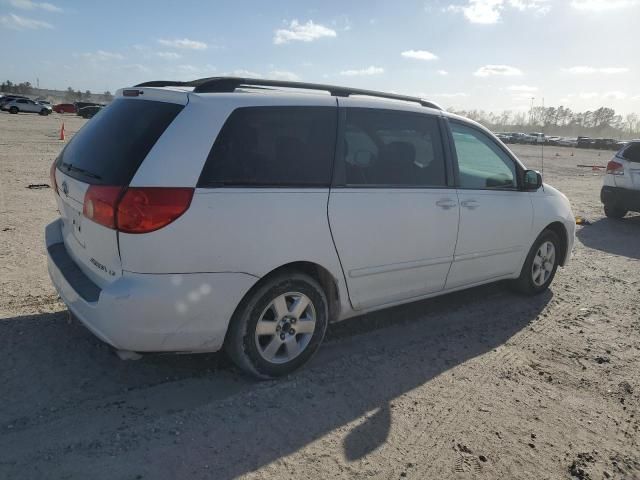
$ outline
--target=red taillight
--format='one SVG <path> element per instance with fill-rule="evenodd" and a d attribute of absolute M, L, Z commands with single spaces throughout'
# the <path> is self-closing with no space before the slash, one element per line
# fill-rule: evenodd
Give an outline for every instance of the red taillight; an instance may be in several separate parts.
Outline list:
<path fill-rule="evenodd" d="M 97 223 L 112 229 L 116 229 L 116 211 L 117 205 L 122 193 L 123 187 L 91 185 L 85 193 L 83 208 L 83 215 L 87 218 Z"/>
<path fill-rule="evenodd" d="M 122 187 L 91 185 L 85 195 L 83 213 L 85 217 L 104 226 L 126 233 L 148 233 L 159 229 L 169 224 L 179 217 L 189 208 L 194 192 L 193 188 L 151 187 L 136 187 L 126 188 Z"/>
<path fill-rule="evenodd" d="M 608 174 L 619 175 L 624 175 L 624 166 L 620 163 L 613 160 L 609 161 L 606 168 L 606 173 Z"/>
<path fill-rule="evenodd" d="M 159 229 L 169 224 L 182 215 L 189 208 L 195 189 L 188 188 L 143 187 L 134 187 L 127 189 L 117 207 L 117 230 L 127 233 L 148 233 Z"/>
<path fill-rule="evenodd" d="M 56 173 L 56 166 L 57 160 L 58 159 L 54 160 L 50 168 L 50 178 L 51 184 L 50 186 L 54 189 L 56 194 L 58 194 L 58 188 L 55 175 Z"/>

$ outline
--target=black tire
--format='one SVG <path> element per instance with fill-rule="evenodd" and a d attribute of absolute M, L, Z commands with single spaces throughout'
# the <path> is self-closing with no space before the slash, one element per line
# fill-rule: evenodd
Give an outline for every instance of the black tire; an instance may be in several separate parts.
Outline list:
<path fill-rule="evenodd" d="M 39 113 L 40 115 L 45 116 L 49 115 L 49 111 L 46 109 L 42 109 Z"/>
<path fill-rule="evenodd" d="M 259 285 L 241 302 L 231 320 L 225 343 L 225 350 L 234 363 L 247 374 L 263 380 L 276 378 L 290 374 L 307 362 L 315 353 L 323 340 L 328 322 L 328 304 L 326 294 L 317 281 L 305 274 L 294 272 L 284 272 L 268 279 Z M 290 336 L 295 340 L 301 338 L 308 343 L 300 352 L 289 360 L 280 360 L 280 363 L 268 361 L 261 352 L 261 348 L 266 349 L 269 343 L 282 337 L 284 328 L 290 328 L 292 324 L 285 323 L 278 334 L 256 337 L 256 330 L 259 322 L 265 313 L 271 311 L 275 319 L 275 312 L 269 309 L 275 299 L 291 292 L 298 292 L 309 299 L 315 314 L 315 325 L 310 337 L 296 332 Z M 288 357 L 288 350 L 283 342 L 275 352 L 274 355 L 281 352 Z M 265 341 L 266 346 L 261 345 L 260 341 Z"/>
<path fill-rule="evenodd" d="M 20 111 L 19 110 L 17 107 L 13 106 L 11 108 L 10 106 L 9 112 L 12 114 L 16 114 Z"/>
<path fill-rule="evenodd" d="M 513 282 L 513 286 L 518 292 L 528 295 L 534 295 L 539 294 L 547 290 L 554 278 L 559 264 L 559 260 L 561 253 L 561 243 L 557 234 L 550 230 L 544 230 L 538 237 L 534 243 L 523 265 L 519 278 Z M 554 254 L 553 265 L 548 277 L 545 281 L 539 284 L 534 279 L 534 262 L 540 248 L 546 242 L 552 242 L 554 249 Z"/>
<path fill-rule="evenodd" d="M 623 218 L 627 213 L 628 212 L 626 209 L 612 205 L 609 205 L 605 204 L 604 206 L 604 210 L 605 214 L 608 218 L 619 219 Z"/>

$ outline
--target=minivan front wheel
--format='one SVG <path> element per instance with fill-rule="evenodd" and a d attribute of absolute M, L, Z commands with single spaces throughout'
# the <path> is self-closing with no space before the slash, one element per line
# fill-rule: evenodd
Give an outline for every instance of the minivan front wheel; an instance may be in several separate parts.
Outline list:
<path fill-rule="evenodd" d="M 557 234 L 550 230 L 545 230 L 535 241 L 523 265 L 520 276 L 514 283 L 515 288 L 522 293 L 532 295 L 541 293 L 547 289 L 553 280 L 559 264 L 560 248 L 561 243 Z"/>
<path fill-rule="evenodd" d="M 225 344 L 226 351 L 237 366 L 249 374 L 262 379 L 275 378 L 289 374 L 307 362 L 317 350 L 324 337 L 328 321 L 328 302 L 322 287 L 312 278 L 304 274 L 292 273 L 278 275 L 268 279 L 242 302 L 232 320 Z"/>

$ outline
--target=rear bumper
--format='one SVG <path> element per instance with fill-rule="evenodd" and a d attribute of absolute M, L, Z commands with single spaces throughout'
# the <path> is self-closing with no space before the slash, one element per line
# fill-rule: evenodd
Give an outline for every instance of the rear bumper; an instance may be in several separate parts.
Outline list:
<path fill-rule="evenodd" d="M 93 333 L 102 340 L 118 349 L 140 352 L 178 351 L 185 352 L 209 352 L 219 350 L 222 346 L 230 318 L 241 299 L 257 280 L 254 276 L 242 273 L 149 274 L 125 273 L 112 283 L 101 286 L 95 285 L 78 267 L 67 253 L 62 241 L 60 219 L 46 226 L 45 234 L 50 277 L 60 296 L 73 314 Z"/>
<path fill-rule="evenodd" d="M 619 187 L 607 186 L 603 186 L 600 195 L 602 204 L 611 205 L 633 211 L 640 211 L 640 190 L 633 190 Z"/>

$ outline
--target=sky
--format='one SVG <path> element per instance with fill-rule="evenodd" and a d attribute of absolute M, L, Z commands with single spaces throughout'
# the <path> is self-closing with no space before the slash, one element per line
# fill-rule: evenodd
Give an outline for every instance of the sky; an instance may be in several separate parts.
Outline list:
<path fill-rule="evenodd" d="M 28 81 L 46 88 L 111 91 L 148 80 L 168 79 L 185 80 L 211 76 L 233 75 L 319 82 L 423 96 L 448 108 L 499 112 L 505 110 L 528 111 L 531 105 L 566 106 L 578 111 L 608 106 L 623 114 L 640 111 L 640 0 L 366 0 L 341 0 L 145 1 L 0 0 L 0 80 Z"/>

